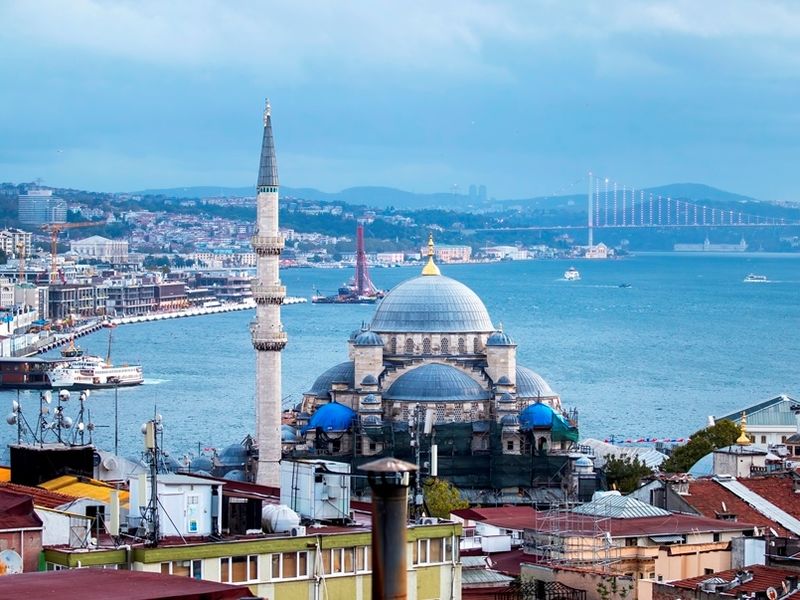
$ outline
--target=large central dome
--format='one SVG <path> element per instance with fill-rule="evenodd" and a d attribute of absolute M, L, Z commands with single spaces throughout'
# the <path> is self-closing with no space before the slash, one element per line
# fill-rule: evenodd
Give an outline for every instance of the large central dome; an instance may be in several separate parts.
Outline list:
<path fill-rule="evenodd" d="M 380 303 L 370 326 L 371 331 L 382 333 L 429 332 L 434 333 L 491 332 L 495 329 L 484 305 L 476 293 L 460 282 L 441 275 L 423 275 L 404 282 L 392 289 Z"/>

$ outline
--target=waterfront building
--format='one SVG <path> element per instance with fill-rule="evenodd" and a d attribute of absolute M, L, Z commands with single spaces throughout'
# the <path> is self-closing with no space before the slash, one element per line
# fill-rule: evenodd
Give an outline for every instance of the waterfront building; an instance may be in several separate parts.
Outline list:
<path fill-rule="evenodd" d="M 499 246 L 490 246 L 483 249 L 483 252 L 487 257 L 500 260 L 525 260 L 530 258 L 530 253 L 526 249 L 513 246 L 501 245 Z"/>
<path fill-rule="evenodd" d="M 70 249 L 84 259 L 95 259 L 103 262 L 116 263 L 126 263 L 128 258 L 128 242 L 123 240 L 113 240 L 100 236 L 95 235 L 81 240 L 70 242 Z"/>
<path fill-rule="evenodd" d="M 435 253 L 434 257 L 437 261 L 445 263 L 456 262 L 465 262 L 471 259 L 472 249 L 470 246 L 453 245 L 437 245 L 435 248 Z M 420 251 L 420 258 L 424 259 L 427 258 L 427 247 L 423 247 Z"/>
<path fill-rule="evenodd" d="M 738 244 L 722 243 L 712 243 L 707 236 L 702 244 L 690 243 L 677 243 L 673 245 L 673 251 L 678 252 L 744 252 L 749 248 L 746 241 L 743 237 Z"/>
<path fill-rule="evenodd" d="M 257 480 L 259 484 L 278 486 L 280 482 L 282 394 L 281 389 L 281 353 L 288 340 L 280 319 L 280 307 L 287 293 L 279 278 L 279 259 L 285 242 L 279 231 L 278 189 L 279 185 L 276 156 L 272 129 L 270 104 L 267 100 L 265 111 L 261 154 L 257 184 L 257 225 L 252 245 L 257 255 L 257 276 L 252 282 L 252 296 L 256 303 L 256 316 L 251 328 L 252 341 L 256 354 L 256 443 L 258 447 Z"/>
<path fill-rule="evenodd" d="M 41 225 L 49 223 L 65 223 L 67 215 L 67 205 L 65 201 L 53 195 L 53 191 L 48 189 L 32 189 L 18 196 L 18 218 L 21 223 L 33 225 Z"/>
<path fill-rule="evenodd" d="M 559 396 L 540 375 L 516 362 L 517 345 L 501 327 L 495 327 L 482 301 L 469 287 L 441 274 L 434 260 L 435 252 L 432 238 L 427 249 L 428 261 L 421 275 L 399 284 L 380 302 L 370 323 L 353 333 L 348 341 L 349 359 L 324 371 L 303 398 L 298 418 L 299 436 L 291 445 L 290 455 L 328 457 L 358 464 L 372 457 L 388 455 L 411 461 L 416 460 L 418 449 L 426 462 L 431 458 L 433 436 L 438 449 L 438 474 L 456 484 L 472 502 L 528 503 L 535 497 L 546 503 L 563 495 L 568 486 L 563 486 L 576 457 L 570 455 L 578 438 L 577 412 L 565 413 Z"/>
<path fill-rule="evenodd" d="M 71 283 L 48 286 L 47 299 L 48 306 L 47 318 L 55 320 L 67 319 L 70 315 L 93 316 L 100 314 L 104 314 L 108 297 L 108 287 L 101 285 Z"/>
<path fill-rule="evenodd" d="M 156 283 L 149 278 L 125 279 L 113 280 L 108 286 L 107 314 L 117 316 L 135 316 L 148 314 L 156 309 Z"/>
<path fill-rule="evenodd" d="M 613 253 L 603 242 L 587 247 L 585 255 L 585 258 L 590 259 L 606 259 Z"/>
<path fill-rule="evenodd" d="M 189 307 L 188 295 L 185 282 L 172 281 L 156 284 L 155 291 L 156 309 L 161 311 L 168 310 L 177 310 Z"/>

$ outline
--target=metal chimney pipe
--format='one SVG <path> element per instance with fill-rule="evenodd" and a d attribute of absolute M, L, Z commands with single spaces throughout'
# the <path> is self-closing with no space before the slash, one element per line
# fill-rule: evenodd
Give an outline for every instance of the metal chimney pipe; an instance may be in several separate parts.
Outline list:
<path fill-rule="evenodd" d="M 376 460 L 362 466 L 361 470 L 366 471 L 372 492 L 372 600 L 407 600 L 407 548 L 408 488 L 414 485 L 417 467 L 410 463 L 390 457 Z"/>

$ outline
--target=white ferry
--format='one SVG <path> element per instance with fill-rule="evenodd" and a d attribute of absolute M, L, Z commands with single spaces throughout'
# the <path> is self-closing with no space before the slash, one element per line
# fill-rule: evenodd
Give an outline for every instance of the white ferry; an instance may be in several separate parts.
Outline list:
<path fill-rule="evenodd" d="M 769 282 L 768 278 L 764 275 L 760 275 L 751 273 L 745 277 L 743 281 L 747 283 L 764 283 Z"/>
<path fill-rule="evenodd" d="M 87 389 L 108 388 L 139 385 L 144 381 L 141 365 L 132 365 L 114 366 L 109 362 L 100 357 L 87 355 L 76 360 L 56 366 L 49 372 L 50 386 L 56 388 L 74 388 Z"/>
<path fill-rule="evenodd" d="M 575 267 L 571 267 L 564 272 L 563 278 L 568 281 L 575 281 L 580 280 L 581 277 L 579 271 Z"/>

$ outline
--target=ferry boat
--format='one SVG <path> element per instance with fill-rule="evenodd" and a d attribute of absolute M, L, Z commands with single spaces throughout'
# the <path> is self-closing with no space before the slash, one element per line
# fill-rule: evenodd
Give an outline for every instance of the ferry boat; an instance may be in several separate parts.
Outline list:
<path fill-rule="evenodd" d="M 143 383 L 143 374 L 141 365 L 130 365 L 114 366 L 108 361 L 98 356 L 85 355 L 75 360 L 59 364 L 48 373 L 51 388 L 68 388 L 91 389 L 121 387 L 138 385 Z"/>
<path fill-rule="evenodd" d="M 571 267 L 564 272 L 563 278 L 568 281 L 575 281 L 580 280 L 581 277 L 579 271 L 575 267 Z"/>
<path fill-rule="evenodd" d="M 745 277 L 743 281 L 747 283 L 762 283 L 769 282 L 768 278 L 764 275 L 760 275 L 751 273 Z"/>

